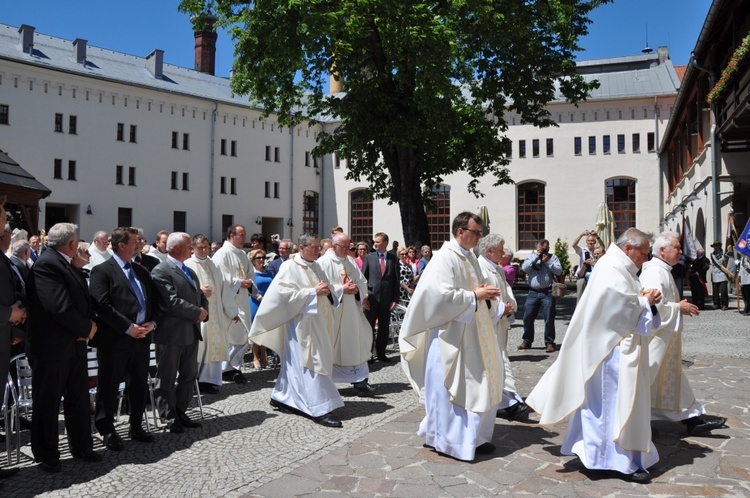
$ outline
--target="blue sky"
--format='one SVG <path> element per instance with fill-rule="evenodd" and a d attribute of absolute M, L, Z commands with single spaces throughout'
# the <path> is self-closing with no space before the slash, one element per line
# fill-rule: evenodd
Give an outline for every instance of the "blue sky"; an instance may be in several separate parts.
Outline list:
<path fill-rule="evenodd" d="M 90 45 L 143 57 L 158 48 L 165 51 L 165 62 L 189 68 L 194 67 L 194 40 L 190 19 L 177 11 L 178 0 L 131 0 L 116 2 L 109 0 L 0 0 L 0 23 L 16 26 L 26 24 L 34 26 L 37 32 L 71 40 L 78 38 L 86 39 Z M 653 49 L 668 44 L 674 65 L 687 64 L 712 0 L 618 0 L 594 11 L 589 35 L 580 41 L 585 51 L 578 55 L 578 59 L 593 59 L 638 54 L 646 44 L 646 32 L 648 28 L 648 43 Z M 217 76 L 228 76 L 233 59 L 233 45 L 227 34 L 220 32 L 217 44 Z"/>

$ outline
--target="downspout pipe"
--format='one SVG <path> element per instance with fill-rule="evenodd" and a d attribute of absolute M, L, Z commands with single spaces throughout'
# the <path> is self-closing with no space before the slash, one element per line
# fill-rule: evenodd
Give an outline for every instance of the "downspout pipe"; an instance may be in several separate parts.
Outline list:
<path fill-rule="evenodd" d="M 658 177 L 659 207 L 658 213 L 659 219 L 659 231 L 661 232 L 664 228 L 664 191 L 663 193 L 664 185 L 664 176 L 661 172 L 661 152 L 658 146 L 656 147 L 657 157 L 657 163 L 660 169 Z M 654 143 L 659 145 L 660 141 L 659 137 L 658 114 L 658 98 L 655 94 L 654 99 L 654 105 L 653 109 L 654 117 L 654 126 L 655 134 Z"/>
<path fill-rule="evenodd" d="M 219 240 L 223 237 L 216 239 L 213 232 L 214 222 L 214 203 L 215 161 L 215 125 L 217 117 L 218 101 L 214 101 L 214 108 L 211 117 L 210 154 L 210 160 L 209 169 L 210 173 L 209 178 L 209 233 L 212 240 Z"/>
<path fill-rule="evenodd" d="M 289 130 L 290 132 L 290 165 L 289 163 L 290 171 L 290 200 L 289 215 L 288 220 L 292 220 L 292 224 L 289 227 L 289 239 L 294 240 L 293 232 L 294 232 L 293 222 L 294 204 L 294 199 L 295 195 L 294 188 L 294 126 L 290 126 Z"/>
<path fill-rule="evenodd" d="M 718 182 L 718 149 L 716 140 L 717 107 L 715 101 L 710 104 L 711 116 L 710 140 L 711 144 L 711 179 L 713 187 L 712 192 L 713 228 L 714 236 L 714 240 L 721 240 L 721 223 L 719 207 L 719 197 L 718 193 L 720 188 Z M 705 66 L 698 63 L 693 52 L 691 56 L 690 64 L 696 69 L 709 75 L 711 89 L 716 85 L 717 77 L 716 72 Z"/>

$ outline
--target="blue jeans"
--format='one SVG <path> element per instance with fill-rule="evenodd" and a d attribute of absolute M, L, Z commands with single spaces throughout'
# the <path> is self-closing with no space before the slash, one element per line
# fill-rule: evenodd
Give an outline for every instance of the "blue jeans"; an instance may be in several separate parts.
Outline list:
<path fill-rule="evenodd" d="M 532 345 L 534 338 L 534 322 L 541 307 L 542 314 L 545 322 L 544 338 L 546 345 L 555 343 L 555 304 L 551 295 L 551 290 L 540 292 L 530 289 L 524 307 L 524 313 L 523 322 L 524 326 L 523 343 L 528 346 Z"/>

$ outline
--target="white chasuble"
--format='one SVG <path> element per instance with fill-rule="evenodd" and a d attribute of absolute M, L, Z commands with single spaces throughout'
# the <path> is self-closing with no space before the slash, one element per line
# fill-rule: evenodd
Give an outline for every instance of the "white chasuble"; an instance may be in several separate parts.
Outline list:
<path fill-rule="evenodd" d="M 213 256 L 212 261 L 221 271 L 224 280 L 230 288 L 238 311 L 239 321 L 228 321 L 227 341 L 233 345 L 245 345 L 248 341 L 248 335 L 251 325 L 251 315 L 249 303 L 249 290 L 240 287 L 242 278 L 254 280 L 255 273 L 247 255 L 244 250 L 237 248 L 226 240 L 223 245 Z"/>

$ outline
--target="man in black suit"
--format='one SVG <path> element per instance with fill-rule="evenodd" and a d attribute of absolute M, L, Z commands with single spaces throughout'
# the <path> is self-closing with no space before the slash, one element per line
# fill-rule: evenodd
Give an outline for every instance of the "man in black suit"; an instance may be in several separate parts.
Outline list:
<path fill-rule="evenodd" d="M 97 348 L 98 372 L 95 424 L 103 438 L 105 447 L 116 452 L 124 449 L 124 443 L 115 430 L 114 421 L 117 409 L 117 396 L 120 384 L 127 376 L 128 398 L 130 410 L 130 437 L 134 440 L 151 443 L 154 438 L 141 427 L 145 406 L 149 359 L 150 332 L 156 328 L 155 318 L 158 308 L 156 292 L 148 270 L 131 262 L 138 247 L 138 229 L 122 227 L 113 230 L 111 242 L 114 256 L 91 269 L 90 292 L 97 305 L 99 331 L 89 345 Z"/>
<path fill-rule="evenodd" d="M 0 379 L 6 380 L 7 378 L 13 332 L 13 327 L 22 324 L 26 318 L 26 312 L 23 308 L 17 292 L 17 283 L 10 262 L 4 254 L 10 242 L 11 234 L 9 228 L 0 235 Z M 4 198 L 0 203 L 0 227 L 6 228 L 6 214 L 3 204 Z M 10 477 L 18 472 L 17 468 L 10 469 L 0 469 L 0 479 Z"/>
<path fill-rule="evenodd" d="M 200 330 L 200 323 L 208 320 L 208 301 L 200 288 L 198 276 L 183 263 L 192 254 L 190 235 L 180 232 L 169 234 L 167 241 L 168 258 L 153 269 L 152 276 L 158 292 L 160 309 L 159 328 L 153 334 L 153 341 L 156 345 L 157 362 L 156 389 L 157 402 L 173 433 L 183 433 L 186 428 L 201 427 L 199 423 L 190 420 L 186 414 L 187 406 L 192 395 L 198 370 L 197 363 L 197 353 L 198 343 L 201 339 Z M 175 381 L 179 372 L 179 381 L 175 389 Z"/>
<path fill-rule="evenodd" d="M 293 243 L 290 239 L 284 239 L 279 242 L 278 247 L 278 251 L 279 257 L 270 262 L 267 269 L 268 273 L 270 273 L 272 278 L 274 278 L 278 272 L 281 265 L 288 259 L 291 254 Z"/>
<path fill-rule="evenodd" d="M 138 233 L 137 241 L 138 245 L 133 258 L 133 262 L 146 268 L 150 272 L 161 262 L 159 259 L 149 254 L 143 254 L 143 248 L 145 247 L 146 239 L 143 230 L 140 228 L 135 228 Z"/>
<path fill-rule="evenodd" d="M 57 472 L 61 470 L 58 445 L 58 414 L 61 397 L 64 397 L 64 414 L 70 450 L 73 457 L 92 462 L 102 461 L 102 456 L 94 451 L 90 423 L 87 365 L 87 341 L 93 338 L 98 328 L 94 320 L 94 308 L 90 297 L 86 280 L 81 272 L 70 263 L 76 254 L 79 240 L 76 224 L 58 223 L 50 229 L 48 236 L 48 250 L 44 251 L 33 265 L 26 288 L 29 307 L 28 351 L 32 369 L 33 408 L 31 438 L 32 453 L 44 472 Z"/>
<path fill-rule="evenodd" d="M 362 272 L 367 280 L 370 308 L 364 312 L 375 334 L 375 323 L 378 322 L 378 331 L 375 343 L 376 352 L 378 360 L 384 362 L 390 362 L 385 352 L 389 335 L 391 311 L 395 308 L 399 298 L 399 282 L 400 266 L 396 256 L 387 252 L 389 237 L 383 232 L 374 235 L 373 247 L 375 251 L 368 254 L 363 264 Z"/>

